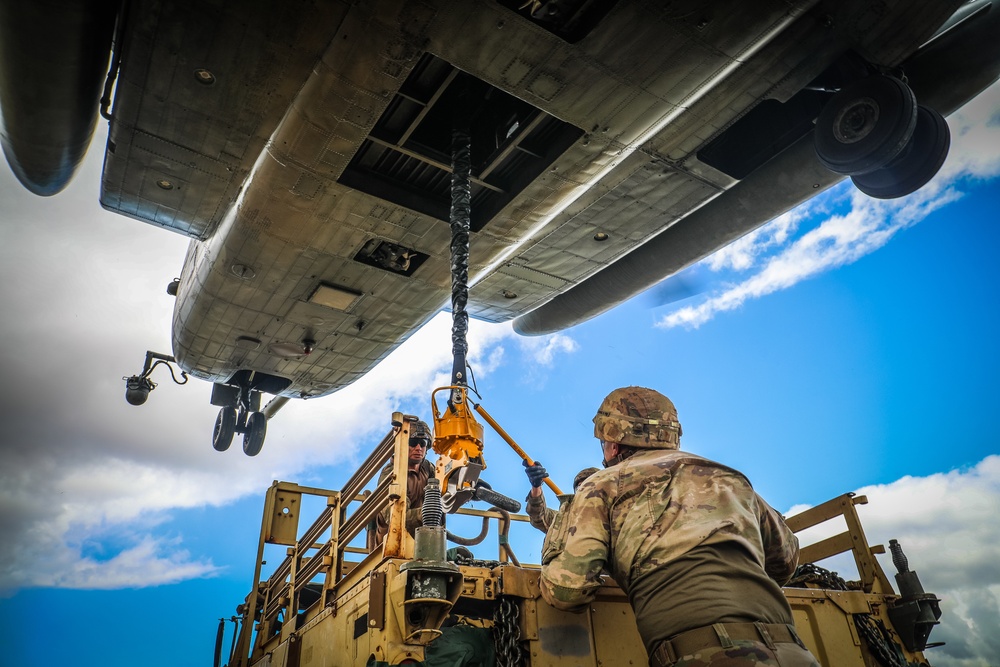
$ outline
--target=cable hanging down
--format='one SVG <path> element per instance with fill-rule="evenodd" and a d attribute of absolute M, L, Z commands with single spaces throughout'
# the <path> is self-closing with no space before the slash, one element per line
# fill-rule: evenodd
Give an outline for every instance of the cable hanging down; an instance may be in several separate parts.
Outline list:
<path fill-rule="evenodd" d="M 452 312 L 453 317 L 452 336 L 453 363 L 452 376 L 452 385 L 467 386 L 466 369 L 468 346 L 467 338 L 469 317 L 467 312 L 471 214 L 471 138 L 468 124 L 467 95 L 463 92 L 458 98 L 458 104 L 455 111 L 451 146 L 452 158 L 451 199 L 450 220 L 451 236 Z"/>
<path fill-rule="evenodd" d="M 450 220 L 451 242 L 450 247 L 452 298 L 452 343 L 453 363 L 450 385 L 431 392 L 431 404 L 434 422 L 434 449 L 439 455 L 436 466 L 436 473 L 441 482 L 442 500 L 445 511 L 451 513 L 471 499 L 480 473 L 486 466 L 482 459 L 483 431 L 471 413 L 467 401 L 468 383 L 466 373 L 468 346 L 468 316 L 467 312 L 471 214 L 471 139 L 469 116 L 467 112 L 469 94 L 464 81 L 458 81 L 459 90 L 453 107 L 451 201 Z M 439 411 L 434 396 L 438 390 L 450 392 L 444 414 Z"/>
<path fill-rule="evenodd" d="M 434 425 L 434 449 L 439 455 L 435 471 L 441 482 L 441 497 L 444 510 L 450 514 L 470 500 L 478 499 L 515 513 L 520 510 L 520 502 L 492 491 L 478 476 L 485 467 L 483 456 L 483 427 L 476 421 L 468 403 L 469 384 L 467 375 L 468 333 L 469 316 L 467 312 L 471 221 L 471 143 L 470 120 L 474 114 L 470 113 L 470 91 L 466 82 L 458 82 L 461 87 L 453 108 L 451 200 L 450 219 L 451 240 L 452 318 L 452 342 L 453 362 L 451 385 L 432 392 L 431 400 Z M 450 389 L 450 397 L 445 415 L 440 412 L 434 398 L 436 391 Z"/>

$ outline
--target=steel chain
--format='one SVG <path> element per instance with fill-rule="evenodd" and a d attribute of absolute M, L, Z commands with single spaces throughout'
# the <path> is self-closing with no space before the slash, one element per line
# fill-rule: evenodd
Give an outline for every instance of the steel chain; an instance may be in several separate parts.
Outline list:
<path fill-rule="evenodd" d="M 863 638 L 876 659 L 884 667 L 908 667 L 909 663 L 905 659 L 891 634 L 882 621 L 867 613 L 852 614 L 859 635 Z M 805 564 L 798 567 L 792 579 L 786 586 L 805 588 L 807 583 L 814 583 L 825 589 L 845 591 L 850 590 L 846 581 L 836 573 L 812 564 Z"/>
<path fill-rule="evenodd" d="M 519 616 L 519 606 L 509 597 L 502 597 L 499 601 L 494 616 L 493 636 L 497 667 L 523 667 L 523 654 L 520 643 Z"/>
<path fill-rule="evenodd" d="M 457 555 L 454 560 L 457 565 L 464 566 L 491 569 L 501 566 L 503 563 L 497 560 L 489 560 L 470 558 L 461 555 Z"/>

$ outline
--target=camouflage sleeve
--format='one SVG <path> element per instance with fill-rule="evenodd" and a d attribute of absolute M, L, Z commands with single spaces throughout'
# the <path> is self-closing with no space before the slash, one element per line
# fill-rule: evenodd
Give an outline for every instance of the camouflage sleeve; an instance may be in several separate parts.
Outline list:
<path fill-rule="evenodd" d="M 405 516 L 405 528 L 411 535 L 415 535 L 415 528 L 422 526 L 422 508 L 413 508 L 407 510 Z"/>
<path fill-rule="evenodd" d="M 530 525 L 546 534 L 553 523 L 556 512 L 548 508 L 543 494 L 537 496 L 533 496 L 529 493 L 526 499 L 526 512 L 530 520 Z"/>
<path fill-rule="evenodd" d="M 798 564 L 799 552 L 799 546 L 798 539 L 788 527 L 781 515 L 771 507 L 758 495 L 757 499 L 760 510 L 760 526 L 765 558 L 765 572 L 780 585 L 787 583 L 794 574 Z"/>
<path fill-rule="evenodd" d="M 564 500 L 547 535 L 543 545 L 540 587 L 543 598 L 553 607 L 564 610 L 581 611 L 593 600 L 601 582 L 600 576 L 609 557 L 610 543 L 610 520 L 606 494 L 599 488 L 585 482 L 575 495 Z"/>

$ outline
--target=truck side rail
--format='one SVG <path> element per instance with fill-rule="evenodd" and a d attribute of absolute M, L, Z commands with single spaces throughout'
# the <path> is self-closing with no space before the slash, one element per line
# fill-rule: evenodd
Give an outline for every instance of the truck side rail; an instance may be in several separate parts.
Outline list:
<path fill-rule="evenodd" d="M 793 532 L 797 533 L 840 516 L 844 518 L 847 530 L 800 549 L 800 564 L 815 563 L 835 555 L 851 551 L 858 569 L 862 587 L 865 593 L 893 594 L 893 588 L 874 555 L 886 552 L 883 545 L 869 546 L 858 515 L 855 506 L 867 504 L 868 500 L 866 496 L 856 496 L 852 493 L 847 493 L 796 515 L 787 518 L 786 523 Z"/>
<path fill-rule="evenodd" d="M 253 647 L 267 652 L 284 641 L 386 558 L 412 559 L 414 543 L 405 526 L 407 465 L 410 417 L 394 414 L 394 425 L 339 491 L 274 481 L 266 495 L 252 589 L 242 609 L 242 626 L 229 664 L 233 667 L 247 664 Z M 498 522 L 498 561 L 517 563 L 506 537 L 511 521 L 528 522 L 527 516 L 498 511 L 461 508 L 456 513 Z M 349 546 L 387 506 L 389 530 L 381 545 Z M 327 505 L 299 538 L 298 531 L 302 496 L 326 497 Z M 261 579 L 266 544 L 287 545 L 286 556 L 265 581 Z M 365 490 L 391 459 L 394 463 L 393 474 L 388 475 L 371 490 Z M 344 556 L 349 553 L 361 556 L 361 562 L 348 562 Z M 321 588 L 313 579 L 326 575 Z"/>

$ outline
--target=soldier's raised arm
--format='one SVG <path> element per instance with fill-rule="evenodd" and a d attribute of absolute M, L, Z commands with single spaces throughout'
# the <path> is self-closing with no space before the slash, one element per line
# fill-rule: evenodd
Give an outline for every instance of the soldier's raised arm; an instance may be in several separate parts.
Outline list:
<path fill-rule="evenodd" d="M 542 569 L 540 587 L 543 598 L 552 606 L 562 610 L 581 611 L 593 600 L 601 583 L 600 577 L 608 558 L 610 541 L 610 518 L 606 495 L 598 485 L 584 483 L 575 496 L 561 496 L 562 504 L 546 537 L 542 551 Z"/>

